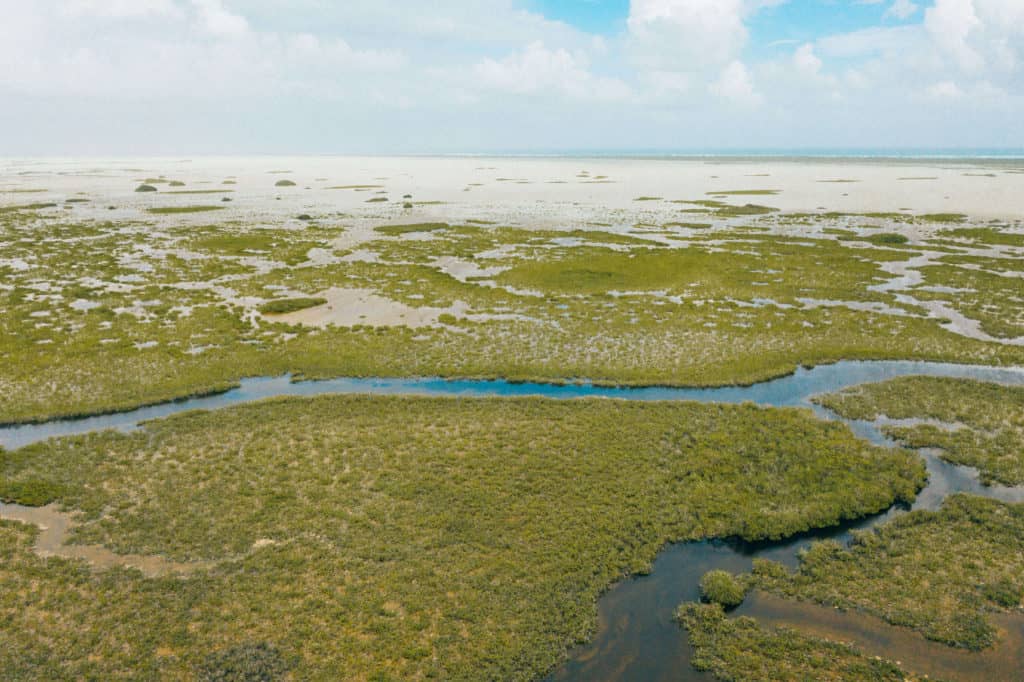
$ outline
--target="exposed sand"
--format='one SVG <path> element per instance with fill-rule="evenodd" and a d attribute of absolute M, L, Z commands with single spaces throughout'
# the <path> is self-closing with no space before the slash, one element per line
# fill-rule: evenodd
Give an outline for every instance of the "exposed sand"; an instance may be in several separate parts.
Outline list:
<path fill-rule="evenodd" d="M 111 218 L 138 217 L 140 208 L 205 204 L 226 206 L 215 214 L 145 215 L 146 220 L 205 223 L 241 218 L 293 217 L 306 212 L 316 217 L 345 215 L 387 221 L 397 219 L 484 219 L 519 223 L 527 217 L 532 224 L 616 222 L 615 210 L 624 212 L 632 222 L 646 215 L 656 224 L 663 216 L 678 216 L 680 207 L 667 201 L 708 199 L 717 191 L 778 189 L 778 195 L 729 195 L 731 203 L 759 203 L 790 211 L 886 212 L 907 209 L 920 213 L 962 212 L 978 218 L 1024 219 L 1024 174 L 1010 172 L 1024 168 L 1024 160 L 961 160 L 769 159 L 461 158 L 259 157 L 243 158 L 76 160 L 0 160 L 0 205 L 57 201 L 84 196 L 92 201 L 56 209 Z M 234 190 L 229 194 L 172 194 L 165 183 L 157 193 L 138 194 L 133 191 L 141 180 L 162 176 L 187 183 L 181 190 Z M 295 187 L 274 187 L 280 176 L 268 171 L 288 168 Z M 381 185 L 383 189 L 368 191 L 330 188 L 342 185 Z M 388 196 L 389 202 L 367 204 L 368 196 Z M 413 196 L 414 209 L 402 209 L 406 194 Z M 634 201 L 642 196 L 663 197 L 666 201 Z M 40 188 L 48 190 L 30 195 L 12 192 Z M 844 178 L 858 182 L 828 182 Z M 235 184 L 221 184 L 230 176 Z M 221 204 L 224 195 L 233 201 Z"/>
<path fill-rule="evenodd" d="M 405 325 L 411 328 L 418 328 L 439 324 L 439 318 L 443 313 L 458 316 L 466 314 L 467 306 L 463 303 L 457 302 L 449 308 L 423 307 L 412 307 L 382 296 L 369 289 L 331 288 L 315 296 L 328 300 L 326 304 L 282 315 L 265 315 L 267 319 L 277 322 L 315 327 L 368 325 L 373 326 L 398 326 Z"/>
<path fill-rule="evenodd" d="M 36 508 L 10 504 L 0 504 L 0 519 L 16 521 L 37 526 L 40 530 L 35 545 L 35 552 L 41 557 L 55 556 L 68 559 L 83 559 L 96 569 L 116 567 L 135 568 L 150 577 L 172 574 L 185 574 L 215 565 L 211 562 L 178 563 L 159 556 L 123 555 L 117 554 L 101 546 L 65 544 L 68 533 L 74 522 L 72 515 L 60 511 L 56 505 Z"/>

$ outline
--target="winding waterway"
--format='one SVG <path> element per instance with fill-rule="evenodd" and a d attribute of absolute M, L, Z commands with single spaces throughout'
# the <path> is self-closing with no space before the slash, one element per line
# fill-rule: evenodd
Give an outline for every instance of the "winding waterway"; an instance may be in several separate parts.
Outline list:
<path fill-rule="evenodd" d="M 712 388 L 678 388 L 664 387 L 620 388 L 590 384 L 541 384 L 487 381 L 428 379 L 341 379 L 293 383 L 289 377 L 246 379 L 236 388 L 219 394 L 166 403 L 114 414 L 0 428 L 0 445 L 12 449 L 51 438 L 105 429 L 134 430 L 143 422 L 195 409 L 218 409 L 276 396 L 306 396 L 343 393 L 467 397 L 498 396 L 539 396 L 556 399 L 596 397 L 635 400 L 683 400 L 732 403 L 749 402 L 772 407 L 807 406 L 823 419 L 840 420 L 835 414 L 809 402 L 812 396 L 859 384 L 908 375 L 944 376 L 1024 385 L 1024 369 L 903 361 L 845 361 L 809 369 L 801 368 L 791 375 L 755 385 Z M 754 558 L 767 558 L 795 567 L 799 550 L 822 538 L 847 541 L 851 530 L 876 525 L 907 509 L 893 508 L 883 514 L 778 542 L 755 544 L 723 540 L 668 545 L 657 557 L 649 575 L 625 579 L 610 589 L 599 601 L 599 627 L 595 640 L 573 652 L 569 661 L 547 678 L 550 682 L 570 680 L 702 680 L 710 678 L 690 666 L 692 651 L 673 615 L 680 602 L 699 600 L 698 581 L 707 570 L 749 571 Z M 930 480 L 911 508 L 936 509 L 952 492 L 966 492 L 1011 502 L 1024 501 L 1024 488 L 982 487 L 974 471 L 942 462 L 934 453 L 924 451 Z M 920 663 L 937 671 L 962 670 L 999 680 L 1005 656 L 966 659 L 963 652 L 930 644 L 906 630 L 885 638 L 878 634 L 887 626 L 879 622 L 867 644 L 910 636 Z M 793 619 L 815 620 L 814 607 L 808 606 L 799 617 L 782 613 L 786 608 L 767 596 L 754 595 L 737 612 L 770 622 L 792 623 Z M 859 436 L 877 444 L 890 444 L 874 423 L 844 420 Z M 1012 644 L 1024 646 L 1024 629 L 1017 623 L 1010 625 Z"/>

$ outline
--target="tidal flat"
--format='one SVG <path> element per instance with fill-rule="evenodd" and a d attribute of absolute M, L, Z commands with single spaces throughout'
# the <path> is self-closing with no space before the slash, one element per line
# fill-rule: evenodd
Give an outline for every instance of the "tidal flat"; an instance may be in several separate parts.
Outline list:
<path fill-rule="evenodd" d="M 648 571 L 666 544 L 726 539 L 775 542 L 885 513 L 886 522 L 853 542 L 810 545 L 798 566 L 737 568 L 737 585 L 788 605 L 838 606 L 951 650 L 1007 651 L 998 625 L 1020 612 L 1019 505 L 971 494 L 951 497 L 945 506 L 900 516 L 934 473 L 931 452 L 1001 493 L 1023 483 L 1019 387 L 944 377 L 903 377 L 861 387 L 818 386 L 815 410 L 710 403 L 344 395 L 275 399 L 148 422 L 130 433 L 90 432 L 0 450 L 0 667 L 13 679 L 225 679 L 226 671 L 248 666 L 271 679 L 561 679 L 585 679 L 559 667 L 599 630 L 597 600 L 615 584 Z M 228 390 L 250 380 L 455 379 L 634 387 L 742 387 L 843 360 L 931 361 L 1018 371 L 1024 363 L 1024 181 L 1012 161 L 964 160 L 252 158 L 244 159 L 0 162 L 0 426 L 119 412 Z M 824 627 L 792 630 L 692 603 L 666 636 L 697 651 L 693 663 L 721 679 L 801 679 L 835 670 L 834 679 L 917 679 L 923 672 L 866 642 L 831 643 Z M 900 443 L 869 443 L 859 437 L 868 424 Z M 700 679 L 688 658 L 669 678 Z M 968 561 L 951 569 L 947 545 Z"/>

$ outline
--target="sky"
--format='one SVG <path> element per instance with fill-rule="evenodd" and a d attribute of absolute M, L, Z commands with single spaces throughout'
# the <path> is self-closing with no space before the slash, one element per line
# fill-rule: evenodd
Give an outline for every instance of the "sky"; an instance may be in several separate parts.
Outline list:
<path fill-rule="evenodd" d="M 0 157 L 42 155 L 354 154 L 629 151 L 1024 148 L 1024 0 L 431 0 L 0 0 Z"/>

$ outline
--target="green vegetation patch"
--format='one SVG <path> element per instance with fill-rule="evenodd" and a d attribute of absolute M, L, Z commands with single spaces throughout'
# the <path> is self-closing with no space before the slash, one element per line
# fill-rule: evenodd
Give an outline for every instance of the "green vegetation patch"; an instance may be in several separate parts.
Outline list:
<path fill-rule="evenodd" d="M 677 617 L 689 635 L 689 640 L 694 649 L 693 664 L 698 670 L 711 672 L 717 680 L 728 682 L 777 682 L 781 680 L 860 680 L 907 682 L 917 679 L 891 662 L 868 656 L 850 646 L 804 635 L 788 628 L 768 628 L 747 617 L 729 619 L 720 605 L 688 603 L 680 607 Z"/>
<path fill-rule="evenodd" d="M 427 232 L 431 232 L 448 229 L 450 225 L 446 223 L 419 223 L 415 224 L 391 225 L 375 227 L 375 231 L 384 234 L 394 236 L 410 233 Z"/>
<path fill-rule="evenodd" d="M 292 298 L 290 299 L 281 299 L 268 302 L 260 306 L 258 309 L 262 314 L 285 314 L 301 310 L 326 304 L 328 299 L 320 298 Z"/>
<path fill-rule="evenodd" d="M 702 599 L 708 602 L 717 604 L 725 608 L 736 607 L 742 603 L 746 594 L 746 586 L 739 580 L 731 574 L 723 570 L 712 570 L 703 575 L 699 584 Z"/>
<path fill-rule="evenodd" d="M 964 223 L 967 219 L 967 215 L 956 213 L 937 213 L 935 214 L 926 214 L 919 216 L 920 220 L 921 220 L 933 223 Z"/>
<path fill-rule="evenodd" d="M 984 228 L 963 228 L 952 230 L 947 230 L 940 233 L 939 237 L 969 240 L 988 245 L 1004 245 L 1024 248 L 1024 233 L 1018 232 L 1010 232 L 994 227 Z"/>
<path fill-rule="evenodd" d="M 707 192 L 707 195 L 714 196 L 771 196 L 780 194 L 782 190 L 774 189 L 751 189 L 749 190 L 734 190 Z"/>
<path fill-rule="evenodd" d="M 921 300 L 937 300 L 946 302 L 967 317 L 978 321 L 982 331 L 998 338 L 1015 338 L 1024 336 L 1024 288 L 1021 276 L 1024 271 L 1024 259 L 977 259 L 966 256 L 944 256 L 940 264 L 925 267 L 920 270 L 925 278 L 924 285 L 913 290 L 914 296 Z M 954 289 L 955 293 L 926 290 L 925 286 L 939 286 Z"/>
<path fill-rule="evenodd" d="M 56 208 L 58 204 L 51 202 L 38 202 L 36 203 L 0 207 L 0 214 L 24 211 L 34 211 L 52 208 Z"/>
<path fill-rule="evenodd" d="M 835 394 L 817 397 L 815 401 L 847 418 L 873 420 L 883 416 L 893 419 L 928 419 L 944 423 L 945 427 L 933 424 L 911 425 L 883 425 L 884 432 L 913 448 L 938 448 L 942 458 L 953 463 L 977 468 L 985 485 L 999 483 L 1012 486 L 1024 484 L 1024 387 L 958 379 L 931 377 L 902 377 L 884 382 L 854 387 Z"/>
<path fill-rule="evenodd" d="M 162 207 L 149 208 L 146 212 L 157 215 L 174 215 L 185 214 L 202 213 L 214 211 L 223 210 L 224 206 L 208 205 L 198 205 L 194 206 Z"/>
<path fill-rule="evenodd" d="M 911 452 L 868 446 L 843 425 L 821 422 L 804 410 L 684 403 L 640 403 L 614 400 L 448 399 L 324 395 L 313 399 L 276 399 L 208 413 L 194 412 L 147 424 L 134 433 L 105 432 L 41 443 L 6 454 L 0 474 L 10 481 L 42 480 L 64 487 L 59 502 L 82 513 L 72 541 L 106 546 L 116 551 L 216 562 L 188 578 L 147 579 L 128 569 L 92 573 L 84 562 L 36 557 L 31 547 L 35 529 L 0 522 L 0 609 L 6 626 L 0 664 L 8 680 L 131 677 L 180 678 L 208 662 L 249 658 L 236 648 L 263 641 L 289 663 L 296 679 L 536 679 L 595 631 L 597 597 L 621 576 L 645 570 L 666 541 L 729 536 L 774 538 L 868 514 L 913 497 L 925 478 L 924 467 Z"/>
<path fill-rule="evenodd" d="M 858 609 L 897 625 L 915 629 L 929 639 L 968 650 L 982 650 L 997 643 L 997 630 L 985 614 L 1019 608 L 1024 597 L 1024 504 L 1009 504 L 959 493 L 947 499 L 939 512 L 915 511 L 898 517 L 875 530 L 857 533 L 849 549 L 831 540 L 814 544 L 801 557 L 799 569 L 791 575 L 783 570 L 755 570 L 753 577 L 756 587 L 787 597 L 809 600 L 846 609 Z"/>

